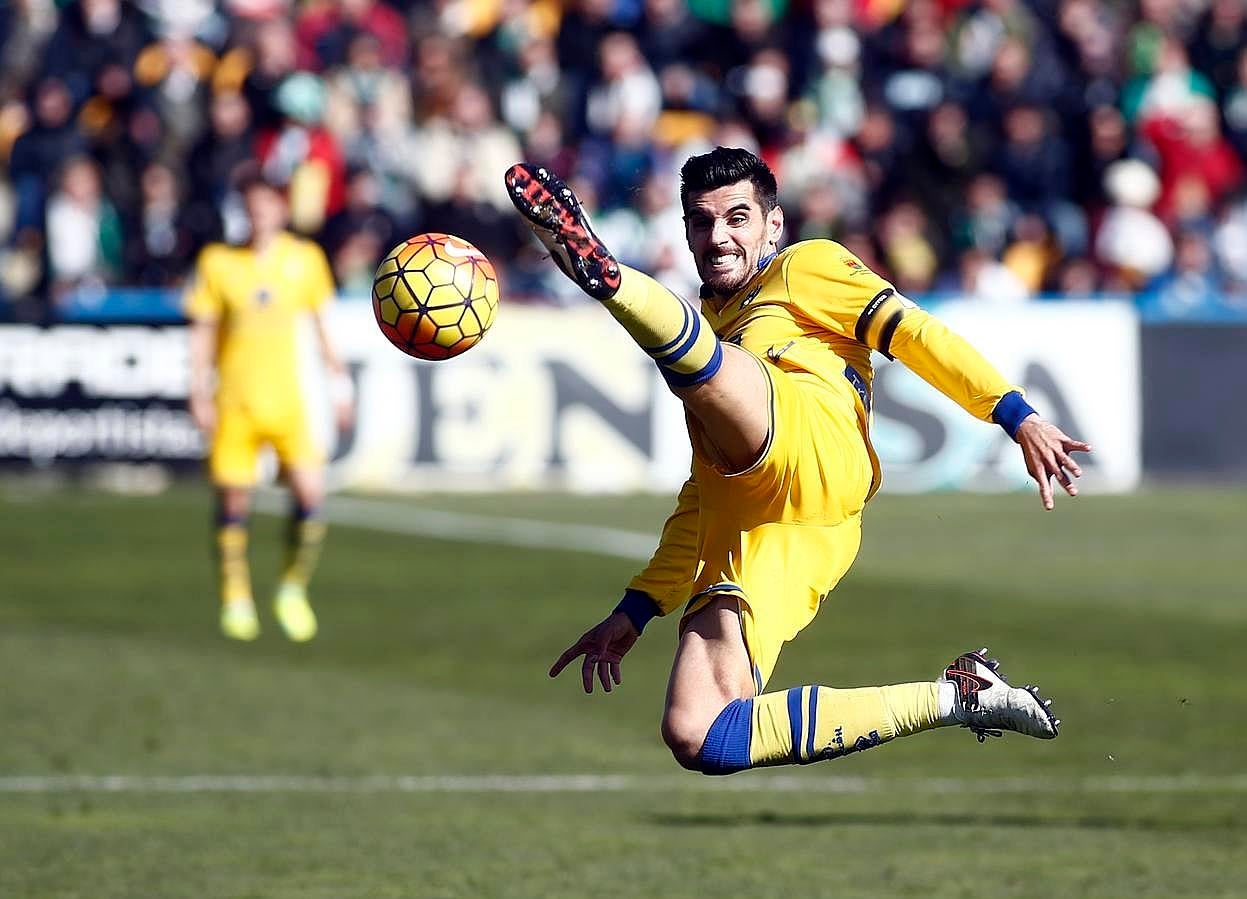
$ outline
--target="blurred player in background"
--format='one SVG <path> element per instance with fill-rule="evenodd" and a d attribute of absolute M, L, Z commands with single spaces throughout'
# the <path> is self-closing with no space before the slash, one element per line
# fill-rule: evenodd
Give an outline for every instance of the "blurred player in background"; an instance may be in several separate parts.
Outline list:
<path fill-rule="evenodd" d="M 810 240 L 779 251 L 784 219 L 771 169 L 746 150 L 720 148 L 684 163 L 681 187 L 686 236 L 703 283 L 700 313 L 642 273 L 620 265 L 593 233 L 571 189 L 544 168 L 519 163 L 505 175 L 511 198 L 566 275 L 603 304 L 656 363 L 671 389 L 685 403 L 694 466 L 649 566 L 632 581 L 615 610 L 567 649 L 551 668 L 552 677 L 579 656 L 585 692 L 592 692 L 595 674 L 606 691 L 621 682 L 620 664 L 649 620 L 685 604 L 662 724 L 663 737 L 681 765 L 710 774 L 836 757 L 920 731 L 951 724 L 969 728 L 981 740 L 1007 730 L 1053 739 L 1059 723 L 1034 687 L 1011 687 L 982 649 L 956 657 L 937 681 L 837 690 L 815 685 L 763 694 L 783 645 L 807 625 L 857 555 L 863 506 L 880 486 L 879 464 L 869 440 L 872 349 L 901 360 L 977 418 L 998 422 L 1019 445 L 1047 509 L 1053 508 L 1052 477 L 1072 496 L 1080 469 L 1068 454 L 1090 449 L 1043 419 L 979 353 L 831 240 Z"/>
<path fill-rule="evenodd" d="M 332 380 L 337 427 L 346 428 L 353 417 L 351 383 L 327 333 L 324 314 L 335 288 L 328 261 L 319 246 L 286 230 L 289 214 L 285 193 L 255 170 L 246 171 L 237 184 L 250 222 L 250 240 L 244 246 L 209 245 L 202 251 L 185 304 L 191 327 L 190 409 L 197 425 L 210 439 L 209 471 L 217 493 L 217 535 L 221 600 L 220 627 L 228 638 L 253 641 L 259 632 L 247 558 L 248 520 L 259 452 L 264 444 L 273 447 L 293 495 L 284 570 L 274 601 L 274 612 L 288 639 L 301 642 L 315 637 L 318 623 L 306 595 L 326 529 L 319 512 L 324 498 L 324 452 L 310 431 L 297 352 L 298 322 L 307 313 L 313 321 L 323 362 Z"/>

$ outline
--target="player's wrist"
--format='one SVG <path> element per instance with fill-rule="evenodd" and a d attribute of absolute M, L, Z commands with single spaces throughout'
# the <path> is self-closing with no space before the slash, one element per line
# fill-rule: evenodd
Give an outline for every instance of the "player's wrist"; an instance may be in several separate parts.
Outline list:
<path fill-rule="evenodd" d="M 632 588 L 627 588 L 624 593 L 623 597 L 613 611 L 627 616 L 639 636 L 648 622 L 660 614 L 660 610 L 655 600 L 648 594 L 643 591 Z"/>
<path fill-rule="evenodd" d="M 1011 439 L 1016 439 L 1017 431 L 1025 420 L 1031 416 L 1037 414 L 1035 409 L 1024 399 L 1020 391 L 1015 390 L 1007 393 L 999 400 L 992 412 L 992 420 L 1003 428 Z"/>
<path fill-rule="evenodd" d="M 340 405 L 353 405 L 355 400 L 355 388 L 354 381 L 346 370 L 342 369 L 331 373 L 329 385 L 330 393 L 334 403 Z"/>

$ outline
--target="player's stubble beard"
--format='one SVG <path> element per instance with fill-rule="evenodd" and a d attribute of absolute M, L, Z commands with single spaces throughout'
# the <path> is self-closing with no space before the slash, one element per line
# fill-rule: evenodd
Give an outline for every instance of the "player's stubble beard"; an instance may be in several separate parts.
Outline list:
<path fill-rule="evenodd" d="M 699 273 L 705 286 L 718 298 L 725 299 L 733 295 L 746 285 L 757 271 L 759 260 L 773 249 L 770 244 L 763 244 L 737 257 L 740 261 L 740 266 L 734 266 L 728 271 L 716 272 L 711 265 L 710 258 L 721 254 L 713 249 L 704 252 L 700 258 Z"/>

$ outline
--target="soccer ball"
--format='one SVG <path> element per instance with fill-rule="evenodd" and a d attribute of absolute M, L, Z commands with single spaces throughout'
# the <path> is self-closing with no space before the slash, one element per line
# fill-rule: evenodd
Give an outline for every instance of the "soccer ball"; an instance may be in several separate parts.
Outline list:
<path fill-rule="evenodd" d="M 373 311 L 380 329 L 390 342 L 407 354 L 424 360 L 443 360 L 459 355 L 478 343 L 492 324 L 498 307 L 499 293 L 496 273 L 491 263 L 479 249 L 461 238 L 441 233 L 425 233 L 410 238 L 394 248 L 379 266 L 374 277 L 372 296 Z"/>

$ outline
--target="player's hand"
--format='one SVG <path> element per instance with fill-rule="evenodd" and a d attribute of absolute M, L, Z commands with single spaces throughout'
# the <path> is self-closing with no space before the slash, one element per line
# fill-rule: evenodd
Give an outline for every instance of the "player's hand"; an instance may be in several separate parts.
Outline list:
<path fill-rule="evenodd" d="M 1069 454 L 1073 452 L 1091 452 L 1091 447 L 1087 443 L 1071 438 L 1054 425 L 1036 414 L 1032 414 L 1022 421 L 1015 434 L 1015 440 L 1021 447 L 1027 469 L 1031 477 L 1037 482 L 1042 503 L 1046 510 L 1054 509 L 1054 493 L 1051 481 L 1054 477 L 1070 497 L 1079 495 L 1074 479 L 1081 477 L 1081 469 Z"/>
<path fill-rule="evenodd" d="M 205 436 L 210 437 L 216 427 L 216 412 L 215 405 L 211 397 L 197 393 L 192 393 L 189 399 L 189 410 L 195 425 Z"/>
<path fill-rule="evenodd" d="M 344 432 L 349 431 L 355 420 L 355 406 L 353 402 L 347 401 L 339 401 L 334 403 L 334 416 L 336 426 L 339 432 Z"/>
<path fill-rule="evenodd" d="M 353 380 L 344 369 L 333 374 L 331 378 L 331 393 L 335 424 L 340 433 L 347 432 L 354 423 L 356 412 L 356 394 Z"/>
<path fill-rule="evenodd" d="M 613 612 L 608 617 L 585 633 L 559 657 L 549 671 L 549 677 L 556 677 L 574 659 L 584 655 L 582 666 L 582 683 L 586 693 L 592 693 L 595 672 L 605 692 L 611 692 L 614 685 L 622 684 L 621 671 L 621 660 L 637 641 L 639 635 L 628 616 L 622 612 Z"/>

